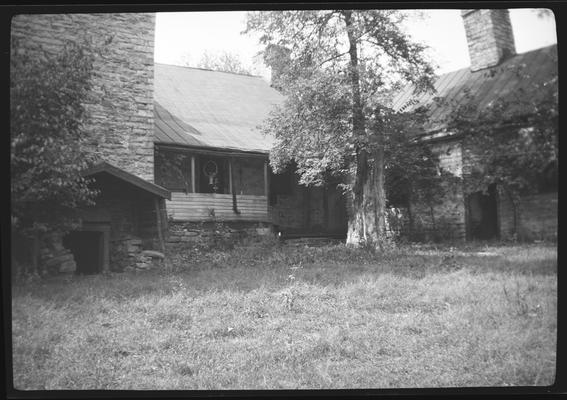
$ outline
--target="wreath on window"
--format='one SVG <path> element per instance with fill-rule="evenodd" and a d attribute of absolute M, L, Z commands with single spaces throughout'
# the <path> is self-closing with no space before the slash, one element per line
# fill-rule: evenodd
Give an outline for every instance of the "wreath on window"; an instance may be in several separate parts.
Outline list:
<path fill-rule="evenodd" d="M 203 174 L 209 178 L 209 185 L 213 185 L 213 189 L 216 193 L 217 188 L 218 190 L 217 184 L 217 180 L 216 178 L 218 174 L 218 166 L 215 161 L 209 160 L 205 163 L 205 164 L 203 168 Z"/>

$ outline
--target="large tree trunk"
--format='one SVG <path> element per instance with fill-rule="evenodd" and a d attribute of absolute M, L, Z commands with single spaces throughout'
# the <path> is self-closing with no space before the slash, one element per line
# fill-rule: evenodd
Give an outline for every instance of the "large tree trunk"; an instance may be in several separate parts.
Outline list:
<path fill-rule="evenodd" d="M 387 240 L 385 229 L 386 225 L 384 210 L 385 210 L 385 196 L 383 182 L 383 151 L 379 150 L 374 153 L 373 161 L 368 163 L 367 156 L 364 163 L 357 161 L 357 177 L 361 176 L 360 184 L 357 186 L 356 181 L 353 193 L 352 209 L 349 217 L 347 239 L 347 245 L 358 246 L 367 246 L 378 250 L 382 250 Z"/>
<path fill-rule="evenodd" d="M 353 196 L 352 207 L 349 217 L 347 240 L 347 245 L 356 246 L 362 245 L 381 250 L 386 239 L 385 227 L 384 158 L 383 143 L 381 132 L 377 132 L 378 138 L 376 149 L 372 151 L 372 158 L 370 159 L 367 147 L 356 144 L 356 175 L 352 192 Z M 366 124 L 360 90 L 360 78 L 358 68 L 357 42 L 353 30 L 352 11 L 343 11 L 349 43 L 350 69 L 351 85 L 353 97 L 353 135 L 358 144 L 360 139 L 366 138 Z"/>

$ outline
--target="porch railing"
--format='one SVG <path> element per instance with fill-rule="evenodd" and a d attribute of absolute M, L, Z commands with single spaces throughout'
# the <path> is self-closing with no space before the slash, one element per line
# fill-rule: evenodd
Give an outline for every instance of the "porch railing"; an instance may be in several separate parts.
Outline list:
<path fill-rule="evenodd" d="M 268 212 L 268 200 L 267 196 L 246 195 L 236 195 L 236 202 L 239 213 L 235 212 L 233 206 L 233 194 L 195 193 L 185 193 L 173 192 L 171 200 L 166 200 L 167 215 L 175 221 L 200 221 L 209 220 L 213 217 L 219 220 L 269 221 Z"/>

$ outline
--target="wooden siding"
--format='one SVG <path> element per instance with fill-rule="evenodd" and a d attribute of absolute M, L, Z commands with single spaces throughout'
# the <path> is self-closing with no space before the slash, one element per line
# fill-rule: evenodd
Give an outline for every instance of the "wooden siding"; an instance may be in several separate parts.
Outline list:
<path fill-rule="evenodd" d="M 175 221 L 196 221 L 211 220 L 210 210 L 214 209 L 215 217 L 220 220 L 237 220 L 260 221 L 269 222 L 267 196 L 243 195 L 237 195 L 237 208 L 241 214 L 236 214 L 233 209 L 233 202 L 231 194 L 186 193 L 172 192 L 172 200 L 166 200 L 167 214 Z"/>

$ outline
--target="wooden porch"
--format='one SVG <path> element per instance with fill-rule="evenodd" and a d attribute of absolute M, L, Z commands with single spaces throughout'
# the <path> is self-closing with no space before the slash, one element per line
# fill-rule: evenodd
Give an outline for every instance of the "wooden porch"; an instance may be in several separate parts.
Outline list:
<path fill-rule="evenodd" d="M 171 199 L 166 201 L 167 214 L 170 220 L 181 222 L 218 220 L 223 221 L 248 221 L 269 222 L 268 201 L 269 176 L 267 155 L 262 153 L 248 153 L 188 148 L 181 148 L 158 145 L 156 155 L 156 181 L 171 191 Z"/>
<path fill-rule="evenodd" d="M 244 220 L 249 221 L 269 222 L 268 209 L 268 196 L 246 195 L 236 195 L 234 200 L 232 194 L 206 193 L 187 193 L 173 192 L 171 200 L 166 200 L 166 205 L 168 216 L 174 221 L 200 221 L 211 220 L 213 217 L 219 220 L 232 221 Z"/>

